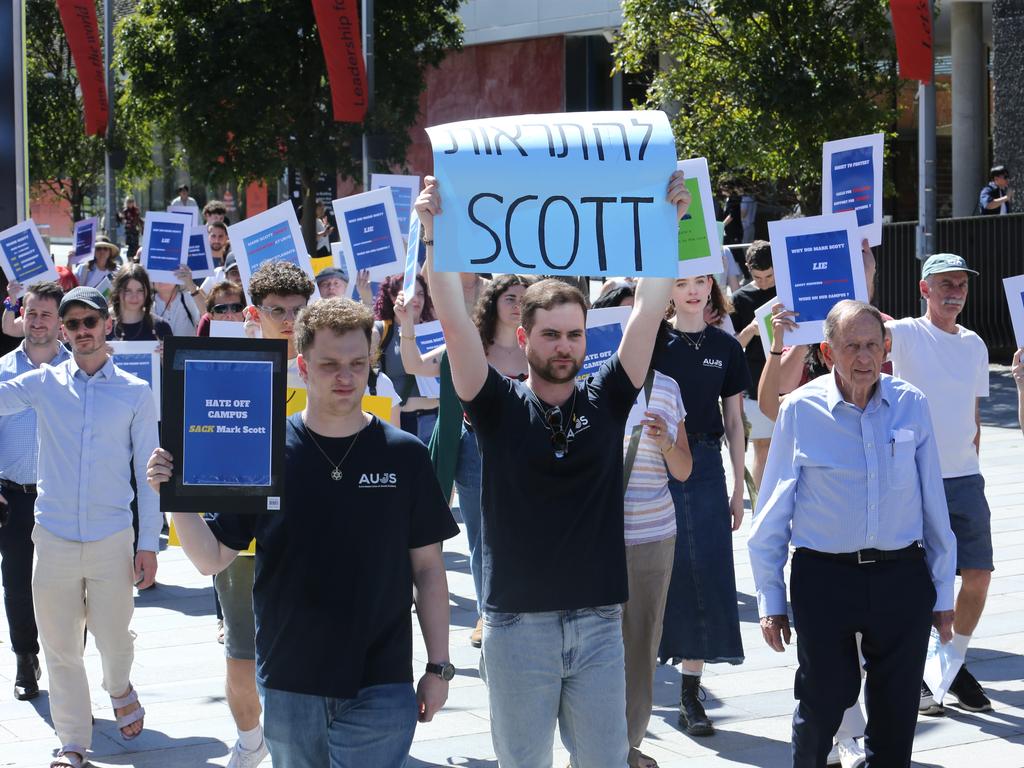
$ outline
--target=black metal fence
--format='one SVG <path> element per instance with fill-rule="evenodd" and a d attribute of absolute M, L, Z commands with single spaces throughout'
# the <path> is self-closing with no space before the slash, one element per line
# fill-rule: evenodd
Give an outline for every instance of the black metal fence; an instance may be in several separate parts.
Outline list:
<path fill-rule="evenodd" d="M 981 273 L 971 279 L 969 295 L 960 322 L 977 333 L 987 342 L 993 361 L 1008 361 L 1016 345 L 1002 282 L 1003 278 L 1024 273 L 1024 213 L 1002 216 L 982 216 L 937 220 L 935 252 L 952 252 L 965 258 L 969 266 Z M 919 284 L 921 263 L 915 257 L 916 222 L 901 222 L 884 226 L 881 246 L 875 249 L 877 266 L 874 303 L 882 311 L 894 317 L 918 316 L 921 312 Z"/>

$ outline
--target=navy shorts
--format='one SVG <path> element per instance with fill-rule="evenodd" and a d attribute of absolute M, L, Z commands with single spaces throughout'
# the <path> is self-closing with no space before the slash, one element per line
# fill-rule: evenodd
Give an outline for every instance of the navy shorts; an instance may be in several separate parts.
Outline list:
<path fill-rule="evenodd" d="M 981 474 L 951 478 L 947 478 L 943 480 L 951 527 L 957 541 L 957 571 L 964 569 L 994 570 L 991 528 L 991 513 L 984 493 L 985 481 Z"/>

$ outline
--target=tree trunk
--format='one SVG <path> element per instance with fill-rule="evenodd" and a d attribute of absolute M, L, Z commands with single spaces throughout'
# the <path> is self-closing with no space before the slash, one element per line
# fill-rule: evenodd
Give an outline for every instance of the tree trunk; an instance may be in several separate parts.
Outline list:
<path fill-rule="evenodd" d="M 80 221 L 83 217 L 82 205 L 84 200 L 81 187 L 74 179 L 70 179 L 68 186 L 69 201 L 72 209 L 72 222 Z"/>
<path fill-rule="evenodd" d="M 318 176 L 314 171 L 307 169 L 302 169 L 302 209 L 301 228 L 308 254 L 313 257 L 316 253 L 316 196 L 315 189 L 310 182 Z"/>

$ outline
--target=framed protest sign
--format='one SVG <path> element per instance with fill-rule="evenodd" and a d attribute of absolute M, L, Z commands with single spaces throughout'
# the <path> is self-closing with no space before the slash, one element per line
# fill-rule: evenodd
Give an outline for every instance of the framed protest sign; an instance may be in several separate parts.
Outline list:
<path fill-rule="evenodd" d="M 677 168 L 684 173 L 686 186 L 692 198 L 687 212 L 678 224 L 678 248 L 679 260 L 677 278 L 690 277 L 718 273 L 722 268 L 722 250 L 715 215 L 715 205 L 706 158 L 695 158 L 677 162 Z"/>
<path fill-rule="evenodd" d="M 249 300 L 248 286 L 252 275 L 266 261 L 285 261 L 297 265 L 312 278 L 315 276 L 293 205 L 289 200 L 276 206 L 228 227 L 228 236 L 238 265 L 243 287 Z"/>
<path fill-rule="evenodd" d="M 214 264 L 210 246 L 208 229 L 204 226 L 198 226 L 191 229 L 188 243 L 187 260 L 193 279 L 205 278 L 214 275 Z"/>
<path fill-rule="evenodd" d="M 778 301 L 797 313 L 798 330 L 787 332 L 787 342 L 793 345 L 818 343 L 824 339 L 823 324 L 829 310 L 841 300 L 854 299 L 867 302 L 868 297 L 858 233 L 856 213 L 848 211 L 843 213 L 769 222 L 769 229 Z"/>
<path fill-rule="evenodd" d="M 472 120 L 428 127 L 444 214 L 435 218 L 435 269 L 447 271 L 561 275 L 641 275 L 675 278 L 678 271 L 678 223 L 675 207 L 667 201 L 668 180 L 676 168 L 675 142 L 665 113 L 658 111 L 624 111 L 529 115 Z"/>
<path fill-rule="evenodd" d="M 161 411 L 161 366 L 160 355 L 157 350 L 160 342 L 154 341 L 111 341 L 107 343 L 113 348 L 113 362 L 115 366 L 145 381 L 151 388 L 153 395 L 157 413 L 159 419 Z"/>
<path fill-rule="evenodd" d="M 870 246 L 881 245 L 882 228 L 883 160 L 884 134 L 878 133 L 869 135 L 825 142 L 823 146 L 822 212 L 826 214 L 852 211 L 856 214 L 859 231 L 858 244 L 862 238 L 867 238 Z"/>
<path fill-rule="evenodd" d="M 424 355 L 445 344 L 443 332 L 439 320 L 415 324 L 414 328 L 415 340 L 420 353 Z M 421 397 L 440 397 L 440 377 L 416 376 L 417 386 Z"/>
<path fill-rule="evenodd" d="M 420 177 L 415 175 L 371 174 L 370 189 L 374 190 L 386 187 L 390 189 L 394 200 L 396 214 L 403 237 L 410 239 L 409 233 L 413 214 L 413 205 L 420 189 Z"/>
<path fill-rule="evenodd" d="M 617 352 L 622 339 L 626 324 L 632 311 L 632 307 L 611 307 L 588 310 L 586 321 L 586 353 L 582 367 L 577 375 L 579 379 L 596 373 L 605 361 Z"/>
<path fill-rule="evenodd" d="M 201 226 L 200 213 L 198 207 L 179 204 L 172 204 L 167 207 L 167 212 L 190 219 L 190 225 L 194 227 Z"/>
<path fill-rule="evenodd" d="M 287 376 L 287 344 L 282 340 L 267 340 L 172 336 L 165 338 L 162 398 L 162 444 L 175 457 L 172 478 L 161 486 L 161 507 L 162 511 L 260 513 L 280 511 L 284 489 L 284 437 Z"/>
<path fill-rule="evenodd" d="M 1017 348 L 1024 348 L 1024 275 L 1003 278 L 1003 285 L 1014 332 Z"/>
<path fill-rule="evenodd" d="M 43 241 L 33 220 L 29 219 L 0 232 L 0 266 L 9 281 L 16 281 L 24 287 L 43 281 L 58 281 L 58 275 L 48 249 Z"/>
<path fill-rule="evenodd" d="M 69 266 L 91 259 L 94 254 L 95 241 L 98 230 L 98 221 L 96 217 L 90 217 L 74 223 L 73 234 L 73 248 L 68 257 Z"/>
<path fill-rule="evenodd" d="M 758 329 L 758 334 L 760 341 L 766 360 L 768 360 L 774 336 L 772 321 L 772 306 L 779 302 L 777 298 L 772 298 L 764 304 L 755 309 L 754 315 Z"/>
<path fill-rule="evenodd" d="M 369 270 L 371 279 L 380 280 L 403 271 L 403 261 L 404 241 L 396 213 L 394 200 L 390 188 L 383 188 L 335 200 L 332 204 L 336 219 L 343 251 L 350 254 L 356 270 Z"/>
<path fill-rule="evenodd" d="M 180 282 L 175 273 L 188 259 L 189 240 L 192 226 L 184 217 L 171 213 L 151 212 L 146 216 L 141 252 L 140 263 L 147 271 L 152 282 L 176 283 Z"/>

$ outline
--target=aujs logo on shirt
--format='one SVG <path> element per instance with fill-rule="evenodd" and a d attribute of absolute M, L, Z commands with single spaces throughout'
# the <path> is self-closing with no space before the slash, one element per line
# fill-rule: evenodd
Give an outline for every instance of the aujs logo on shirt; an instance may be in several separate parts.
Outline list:
<path fill-rule="evenodd" d="M 397 488 L 397 473 L 392 472 L 390 473 L 365 473 L 361 474 L 358 484 L 359 488 L 375 489 L 386 488 Z"/>
<path fill-rule="evenodd" d="M 718 359 L 704 358 L 703 362 L 703 366 L 711 368 L 722 369 L 723 367 L 723 361 Z"/>

